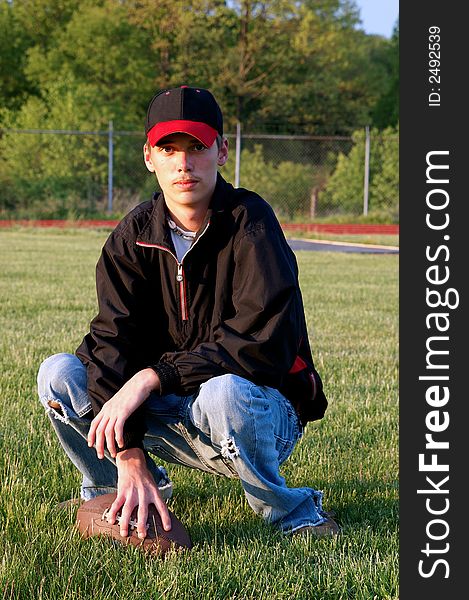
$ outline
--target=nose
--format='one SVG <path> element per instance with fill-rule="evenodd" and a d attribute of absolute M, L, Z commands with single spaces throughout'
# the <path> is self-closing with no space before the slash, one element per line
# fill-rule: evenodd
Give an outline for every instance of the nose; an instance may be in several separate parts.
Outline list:
<path fill-rule="evenodd" d="M 191 157 L 189 152 L 185 151 L 182 151 L 178 153 L 178 170 L 181 172 L 188 172 L 192 171 L 193 165 L 192 167 L 192 162 Z"/>

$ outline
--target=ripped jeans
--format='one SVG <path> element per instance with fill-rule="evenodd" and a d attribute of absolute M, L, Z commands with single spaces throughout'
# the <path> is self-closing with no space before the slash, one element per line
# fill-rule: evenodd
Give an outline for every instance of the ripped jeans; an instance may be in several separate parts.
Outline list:
<path fill-rule="evenodd" d="M 215 474 L 239 479 L 248 502 L 254 512 L 287 533 L 304 526 L 318 525 L 326 521 L 322 505 L 322 492 L 307 487 L 289 488 L 279 472 L 279 467 L 290 455 L 301 434 L 301 426 L 290 402 L 274 388 L 256 385 L 238 376 L 228 374 L 213 378 L 202 384 L 195 395 L 185 396 L 151 394 L 145 403 L 147 432 L 144 438 L 144 447 L 148 465 L 158 483 L 160 472 L 150 455 L 155 455 L 166 461 Z M 100 494 L 117 490 L 117 471 L 114 460 L 107 454 L 107 459 L 98 459 L 94 448 L 88 448 L 86 437 L 91 421 L 91 405 L 86 386 L 86 368 L 76 356 L 68 354 L 57 354 L 46 359 L 40 367 L 38 375 L 38 392 L 63 449 L 83 476 L 81 491 L 82 498 L 88 499 Z"/>

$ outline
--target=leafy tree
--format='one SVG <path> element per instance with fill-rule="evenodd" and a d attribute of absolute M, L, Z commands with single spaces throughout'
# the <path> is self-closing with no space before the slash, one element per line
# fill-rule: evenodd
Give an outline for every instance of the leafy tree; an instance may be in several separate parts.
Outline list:
<path fill-rule="evenodd" d="M 230 3 L 233 13 L 228 25 L 227 38 L 228 43 L 219 57 L 219 87 L 223 90 L 224 100 L 229 109 L 230 120 L 232 127 L 237 120 L 247 125 L 250 121 L 257 121 L 259 116 L 258 111 L 259 107 L 270 93 L 273 82 L 280 77 L 285 66 L 285 56 L 282 50 L 288 42 L 287 36 L 290 14 L 294 5 L 287 1 L 260 2 L 253 0 L 242 0 Z"/>
<path fill-rule="evenodd" d="M 35 46 L 39 46 L 44 50 L 54 43 L 54 39 L 57 32 L 61 30 L 68 22 L 77 8 L 82 4 L 90 2 L 89 0 L 14 0 L 11 3 L 15 17 L 20 24 L 23 32 L 33 43 Z"/>
<path fill-rule="evenodd" d="M 289 124 L 288 129 L 293 133 L 300 132 L 325 135 L 348 134 L 359 125 L 367 125 L 370 121 L 370 112 L 380 92 L 386 75 L 381 65 L 373 63 L 370 59 L 375 46 L 384 43 L 383 39 L 370 41 L 369 36 L 356 29 L 359 22 L 358 11 L 354 2 L 346 2 L 339 0 L 310 0 L 296 5 L 288 22 L 289 31 L 288 42 L 282 46 L 282 52 L 285 56 L 283 73 L 272 84 L 271 92 L 263 100 L 262 115 L 269 124 L 278 120 Z"/>
<path fill-rule="evenodd" d="M 9 0 L 0 0 L 0 106 L 4 109 L 19 109 L 22 103 L 29 95 L 38 93 L 37 89 L 28 80 L 25 73 L 25 67 L 27 63 L 27 51 L 34 43 L 18 17 L 17 12 Z"/>
<path fill-rule="evenodd" d="M 43 92 L 43 98 L 49 102 L 56 101 L 49 92 L 58 80 L 75 97 L 77 105 L 87 103 L 89 113 L 95 115 L 95 122 L 107 127 L 108 119 L 115 119 L 121 129 L 143 127 L 144 107 L 151 92 L 152 61 L 148 49 L 149 39 L 128 22 L 125 8 L 112 0 L 106 0 L 99 5 L 87 1 L 77 8 L 64 28 L 56 33 L 54 42 L 46 53 L 38 46 L 31 50 L 27 70 L 30 79 L 37 82 Z M 84 84 L 89 92 L 81 99 L 77 85 Z"/>
<path fill-rule="evenodd" d="M 372 112 L 373 124 L 378 128 L 383 129 L 389 126 L 396 127 L 399 119 L 399 21 L 397 21 L 390 42 L 378 59 L 386 70 L 387 74 L 387 81 L 382 93 L 377 100 Z"/>
<path fill-rule="evenodd" d="M 345 0 L 311 0 L 299 3 L 289 0 L 272 0 L 265 2 L 242 0 L 226 3 L 219 0 L 193 0 L 182 8 L 182 0 L 162 0 L 156 7 L 151 0 L 127 4 L 131 21 L 151 33 L 151 46 L 157 55 L 160 72 L 156 73 L 157 87 L 182 84 L 205 85 L 212 89 L 223 105 L 227 130 L 233 130 L 237 121 L 241 121 L 244 127 L 284 132 L 289 123 L 292 132 L 331 133 L 347 131 L 359 124 L 368 123 L 370 109 L 377 99 L 383 76 L 381 67 L 371 70 L 370 61 L 371 47 L 365 34 L 355 29 L 359 19 L 355 3 Z"/>
<path fill-rule="evenodd" d="M 268 90 L 272 80 L 281 75 L 282 59 L 281 41 L 287 44 L 282 20 L 290 4 L 288 0 L 276 0 L 262 3 L 251 0 L 225 2 L 221 0 L 193 0 L 189 3 L 179 0 L 161 0 L 156 7 L 152 0 L 142 0 L 138 3 L 129 3 L 127 8 L 130 21 L 148 32 L 152 40 L 151 47 L 155 52 L 158 67 L 155 71 L 156 88 L 183 84 L 209 86 L 223 105 L 227 127 L 234 128 L 237 120 L 246 121 L 259 104 L 258 100 Z"/>
<path fill-rule="evenodd" d="M 398 157 L 398 129 L 388 128 L 382 132 L 372 128 L 370 132 L 369 203 L 369 212 L 383 215 L 397 221 L 398 209 L 398 180 L 399 174 Z M 355 145 L 348 155 L 341 153 L 338 158 L 336 167 L 328 182 L 320 200 L 323 212 L 346 212 L 357 215 L 362 214 L 363 210 L 365 147 L 365 134 L 363 130 L 358 130 L 353 135 Z"/>
<path fill-rule="evenodd" d="M 225 34 L 232 11 L 228 8 L 223 0 L 191 0 L 187 2 L 180 0 L 160 0 L 156 3 L 152 0 L 141 0 L 137 2 L 123 2 L 128 18 L 129 23 L 143 32 L 148 41 L 148 52 L 152 57 L 152 69 L 151 82 L 154 89 L 183 85 L 198 85 L 208 87 L 221 71 L 215 61 L 223 51 L 226 41 Z"/>

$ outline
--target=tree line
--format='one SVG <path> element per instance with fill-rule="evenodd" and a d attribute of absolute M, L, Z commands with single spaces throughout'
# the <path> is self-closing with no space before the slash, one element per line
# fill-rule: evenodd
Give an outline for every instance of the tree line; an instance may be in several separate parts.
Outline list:
<path fill-rule="evenodd" d="M 324 135 L 349 135 L 367 125 L 383 130 L 398 125 L 398 22 L 391 39 L 366 34 L 360 27 L 359 10 L 353 0 L 267 0 L 263 2 L 243 0 L 0 0 L 0 129 L 55 129 L 106 130 L 111 119 L 119 130 L 143 131 L 144 114 L 149 100 L 158 89 L 186 84 L 210 88 L 224 110 L 226 132 L 233 132 L 239 120 L 245 132 Z M 56 142 L 50 153 L 75 146 L 86 166 L 85 171 L 90 180 L 86 186 L 103 184 L 104 171 L 92 156 L 106 151 L 89 147 L 88 157 L 84 142 Z M 4 133 L 0 140 L 0 157 L 9 164 L 0 166 L 0 184 L 15 187 L 10 171 L 16 159 L 7 147 L 13 140 Z M 63 181 L 68 178 L 66 167 L 62 166 Z"/>

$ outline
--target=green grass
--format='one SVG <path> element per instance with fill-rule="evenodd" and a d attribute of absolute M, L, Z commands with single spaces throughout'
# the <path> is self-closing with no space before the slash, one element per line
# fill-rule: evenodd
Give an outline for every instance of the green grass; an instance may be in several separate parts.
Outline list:
<path fill-rule="evenodd" d="M 257 518 L 246 503 L 239 483 L 168 465 L 176 489 L 170 507 L 188 527 L 196 547 L 184 555 L 170 554 L 164 559 L 145 559 L 137 549 L 117 548 L 99 540 L 82 541 L 73 527 L 75 511 L 57 511 L 54 504 L 79 492 L 79 476 L 62 452 L 37 400 L 35 385 L 36 370 L 43 359 L 58 351 L 73 352 L 81 340 L 96 309 L 94 290 L 94 266 L 107 232 L 91 230 L 1 230 L 0 234 L 0 372 L 0 599 L 94 600 L 219 599 L 383 600 L 398 599 L 398 427 L 397 256 L 298 252 L 302 288 L 314 354 L 331 404 L 323 420 L 309 425 L 303 438 L 282 470 L 290 486 L 310 485 L 324 491 L 325 509 L 335 509 L 344 532 L 334 540 L 287 539 Z"/>

